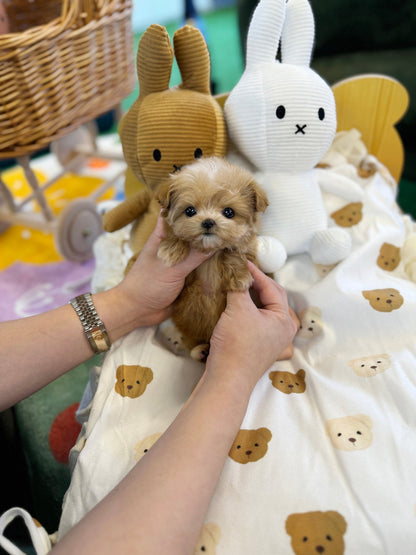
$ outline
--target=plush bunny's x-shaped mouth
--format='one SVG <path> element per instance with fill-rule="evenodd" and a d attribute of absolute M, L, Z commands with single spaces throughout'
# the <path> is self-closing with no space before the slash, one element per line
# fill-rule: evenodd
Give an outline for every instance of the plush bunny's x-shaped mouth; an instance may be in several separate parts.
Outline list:
<path fill-rule="evenodd" d="M 296 124 L 297 131 L 296 129 L 295 134 L 302 133 L 300 134 L 305 134 L 305 129 L 307 126 L 307 124 L 302 125 Z"/>

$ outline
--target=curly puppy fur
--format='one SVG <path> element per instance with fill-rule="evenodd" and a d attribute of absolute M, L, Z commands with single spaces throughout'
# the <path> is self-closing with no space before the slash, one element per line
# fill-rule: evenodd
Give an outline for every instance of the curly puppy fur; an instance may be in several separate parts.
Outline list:
<path fill-rule="evenodd" d="M 183 290 L 174 304 L 172 319 L 181 333 L 192 357 L 200 361 L 206 358 L 213 329 L 225 307 L 227 291 L 245 291 L 251 286 L 252 278 L 248 270 L 247 259 L 257 264 L 256 251 L 259 212 L 264 212 L 268 204 L 267 197 L 250 173 L 220 158 L 214 157 L 199 160 L 183 168 L 160 186 L 156 194 L 162 206 L 166 235 L 159 247 L 158 256 L 168 265 L 173 265 L 186 258 L 191 248 L 204 252 L 215 253 L 187 277 Z"/>

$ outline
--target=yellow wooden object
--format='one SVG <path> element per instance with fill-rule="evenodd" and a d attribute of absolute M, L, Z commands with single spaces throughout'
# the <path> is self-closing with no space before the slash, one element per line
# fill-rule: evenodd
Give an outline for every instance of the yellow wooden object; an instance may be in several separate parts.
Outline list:
<path fill-rule="evenodd" d="M 399 182 L 402 173 L 404 161 L 404 149 L 399 135 L 394 126 L 404 116 L 409 104 L 409 95 L 404 86 L 392 78 L 381 75 L 368 74 L 349 78 L 333 85 L 332 89 L 335 96 L 337 109 L 338 131 L 344 131 L 354 128 L 360 131 L 363 141 L 369 152 L 388 168 L 395 180 Z"/>

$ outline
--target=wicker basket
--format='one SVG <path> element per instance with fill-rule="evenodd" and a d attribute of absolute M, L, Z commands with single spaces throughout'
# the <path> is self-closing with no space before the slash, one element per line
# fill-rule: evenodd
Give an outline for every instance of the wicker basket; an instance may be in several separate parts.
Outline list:
<path fill-rule="evenodd" d="M 0 36 L 0 158 L 13 158 L 32 153 L 48 145 L 53 141 L 114 107 L 133 90 L 135 78 L 133 51 L 133 36 L 131 24 L 132 0 L 35 0 L 7 0 L 5 4 L 10 22 L 11 33 Z"/>

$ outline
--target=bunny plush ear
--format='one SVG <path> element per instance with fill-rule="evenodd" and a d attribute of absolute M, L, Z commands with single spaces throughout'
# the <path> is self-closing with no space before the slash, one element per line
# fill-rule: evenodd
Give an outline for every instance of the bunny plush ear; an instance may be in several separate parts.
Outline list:
<path fill-rule="evenodd" d="M 247 38 L 247 45 L 246 62 L 247 68 L 251 68 L 261 63 L 274 61 L 276 57 L 285 16 L 286 6 L 286 0 L 260 0 L 253 14 L 249 27 Z"/>
<path fill-rule="evenodd" d="M 289 0 L 287 4 L 285 21 L 282 33 L 281 52 L 282 56 L 281 61 L 283 63 L 306 66 L 310 66 L 315 30 L 314 19 L 312 10 L 308 0 Z"/>
<path fill-rule="evenodd" d="M 140 41 L 137 56 L 137 71 L 140 88 L 140 96 L 143 97 L 151 93 L 164 91 L 169 88 L 169 84 L 174 56 L 173 50 L 168 33 L 164 27 L 157 24 L 154 24 L 147 28 Z"/>
<path fill-rule="evenodd" d="M 210 94 L 210 59 L 207 46 L 203 36 L 198 29 L 189 25 L 186 25 L 176 31 L 173 39 L 176 58 L 182 79 L 181 88 L 196 91 L 205 94 Z"/>

